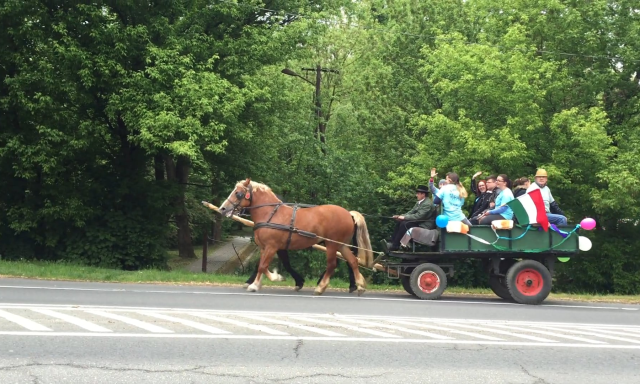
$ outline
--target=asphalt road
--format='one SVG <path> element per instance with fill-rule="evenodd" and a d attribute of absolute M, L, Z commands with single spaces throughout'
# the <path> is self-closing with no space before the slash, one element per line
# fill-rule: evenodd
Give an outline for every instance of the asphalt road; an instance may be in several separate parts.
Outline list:
<path fill-rule="evenodd" d="M 290 289 L 265 289 L 258 294 L 246 292 L 238 288 L 56 282 L 16 279 L 0 279 L 0 383 L 396 383 L 640 383 L 640 306 L 551 302 L 538 306 L 523 306 L 498 300 L 444 298 L 437 301 L 421 301 L 404 294 L 383 294 L 367 292 L 362 298 L 339 292 L 328 292 L 322 297 L 313 297 L 311 287 L 297 293 Z"/>

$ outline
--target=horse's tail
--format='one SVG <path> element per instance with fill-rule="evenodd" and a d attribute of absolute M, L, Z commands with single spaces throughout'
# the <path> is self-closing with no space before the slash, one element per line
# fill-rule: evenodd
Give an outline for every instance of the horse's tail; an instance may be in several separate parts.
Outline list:
<path fill-rule="evenodd" d="M 352 215 L 354 221 L 357 228 L 356 237 L 356 244 L 354 244 L 358 247 L 357 257 L 360 264 L 370 268 L 373 266 L 373 253 L 366 223 L 363 215 L 356 211 L 350 211 L 351 217 Z"/>

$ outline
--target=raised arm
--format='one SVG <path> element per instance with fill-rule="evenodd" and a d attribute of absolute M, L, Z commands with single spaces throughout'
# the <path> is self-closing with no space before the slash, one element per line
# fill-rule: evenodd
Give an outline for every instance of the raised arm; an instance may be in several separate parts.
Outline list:
<path fill-rule="evenodd" d="M 432 194 L 434 197 L 439 193 L 439 189 L 435 187 L 434 183 L 434 179 L 437 175 L 436 168 L 431 168 L 429 184 L 429 188 L 432 193 Z M 435 200 L 434 198 L 434 202 L 435 204 Z"/>
<path fill-rule="evenodd" d="M 479 196 L 479 192 L 477 188 L 477 185 L 475 180 L 478 176 L 482 175 L 482 172 L 480 171 L 478 172 L 477 172 L 472 176 L 471 185 L 471 189 L 476 196 L 477 197 Z"/>

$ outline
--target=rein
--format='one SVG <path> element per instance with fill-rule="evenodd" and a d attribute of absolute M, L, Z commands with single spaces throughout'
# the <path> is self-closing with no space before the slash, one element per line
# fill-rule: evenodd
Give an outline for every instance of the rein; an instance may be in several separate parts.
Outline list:
<path fill-rule="evenodd" d="M 280 201 L 280 202 L 276 203 L 272 203 L 262 204 L 255 206 L 242 207 L 246 210 L 253 209 L 268 206 L 284 205 L 289 206 L 297 206 L 300 208 L 306 208 L 315 207 L 318 205 L 306 204 L 290 203 L 286 203 Z"/>

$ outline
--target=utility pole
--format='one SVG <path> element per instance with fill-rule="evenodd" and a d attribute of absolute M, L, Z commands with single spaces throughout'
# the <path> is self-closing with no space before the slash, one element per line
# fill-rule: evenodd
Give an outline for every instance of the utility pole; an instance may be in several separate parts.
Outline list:
<path fill-rule="evenodd" d="M 316 128 L 313 136 L 317 139 L 319 138 L 322 144 L 326 144 L 326 121 L 323 114 L 322 107 L 321 89 L 322 87 L 322 72 L 339 74 L 338 70 L 328 68 L 324 68 L 318 63 L 315 68 L 302 68 L 302 70 L 308 72 L 312 71 L 316 73 L 315 84 L 291 70 L 287 68 L 283 69 L 282 73 L 291 76 L 298 77 L 315 87 L 314 100 L 315 110 L 315 114 L 317 122 Z M 326 150 L 323 145 L 322 150 L 323 154 L 326 154 Z M 327 112 L 327 117 L 330 115 L 330 111 Z M 330 109 L 331 104 L 330 102 L 329 107 Z"/>

